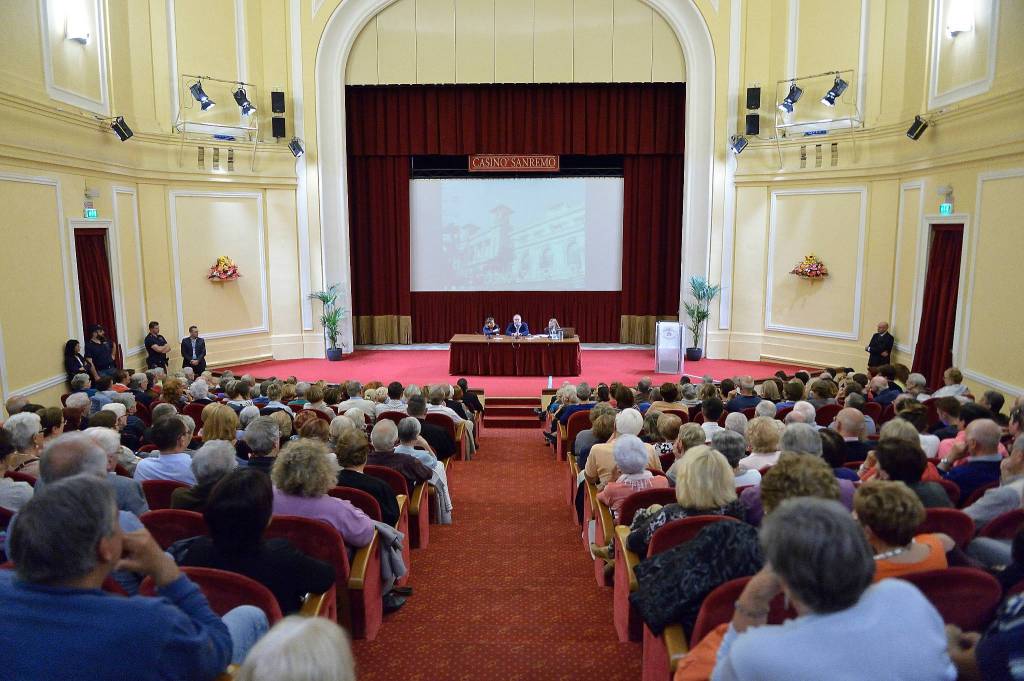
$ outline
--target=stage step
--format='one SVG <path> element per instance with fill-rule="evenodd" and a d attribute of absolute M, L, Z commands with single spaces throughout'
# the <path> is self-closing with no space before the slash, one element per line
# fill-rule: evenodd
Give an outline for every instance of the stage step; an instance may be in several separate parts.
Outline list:
<path fill-rule="evenodd" d="M 540 406 L 541 402 L 539 396 L 516 397 L 502 396 L 485 396 L 486 407 L 488 410 L 493 406 L 511 407 L 510 406 L 535 408 Z"/>
<path fill-rule="evenodd" d="M 486 406 L 486 416 L 501 416 L 510 417 L 514 416 L 531 418 L 535 421 L 540 421 L 537 415 L 534 411 L 537 407 L 537 405 L 528 406 L 493 404 L 489 402 Z"/>
<path fill-rule="evenodd" d="M 489 406 L 484 417 L 484 422 L 485 428 L 506 428 L 529 429 L 536 429 L 539 433 L 541 424 L 538 418 L 532 414 L 528 417 L 520 416 L 505 416 L 499 415 L 491 416 Z M 486 430 L 484 430 L 484 435 L 486 438 Z"/>

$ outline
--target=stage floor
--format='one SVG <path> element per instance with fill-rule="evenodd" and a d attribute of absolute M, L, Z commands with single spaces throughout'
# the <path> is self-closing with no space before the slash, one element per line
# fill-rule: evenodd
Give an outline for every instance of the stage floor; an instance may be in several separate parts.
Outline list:
<path fill-rule="evenodd" d="M 223 367 L 238 374 L 250 373 L 257 377 L 275 376 L 281 378 L 294 375 L 301 380 L 313 381 L 322 379 L 332 383 L 348 380 L 389 382 L 393 380 L 421 385 L 440 381 L 453 383 L 460 377 L 448 375 L 448 350 L 438 349 L 392 350 L 360 349 L 338 362 L 330 362 L 324 359 L 271 360 L 258 363 Z M 678 378 L 675 374 L 653 374 L 654 349 L 596 350 L 583 348 L 582 353 L 582 375 L 577 377 L 552 377 L 555 388 L 567 380 L 574 383 L 585 380 L 593 385 L 603 382 L 619 381 L 634 384 L 642 377 L 650 376 L 655 384 Z M 771 376 L 781 369 L 790 375 L 805 367 L 775 363 L 704 359 L 698 362 L 686 363 L 684 373 L 696 381 L 708 373 L 716 380 L 747 374 L 757 379 Z M 547 377 L 467 376 L 471 387 L 484 389 L 489 396 L 534 396 L 547 386 Z"/>

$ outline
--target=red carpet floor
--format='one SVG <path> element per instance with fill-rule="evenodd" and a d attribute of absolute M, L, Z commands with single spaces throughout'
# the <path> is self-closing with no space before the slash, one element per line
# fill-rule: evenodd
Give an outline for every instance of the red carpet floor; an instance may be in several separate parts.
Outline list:
<path fill-rule="evenodd" d="M 403 609 L 386 617 L 377 641 L 357 641 L 354 646 L 359 681 L 555 681 L 585 679 L 635 681 L 640 678 L 641 646 L 636 643 L 618 644 L 612 622 L 612 592 L 595 584 L 592 564 L 584 550 L 562 495 L 562 470 L 538 432 L 507 429 L 486 429 L 481 438 L 481 450 L 472 462 L 457 462 L 450 478 L 453 490 L 454 525 L 432 525 L 429 547 L 413 551 L 410 585 L 416 590 Z"/>
<path fill-rule="evenodd" d="M 323 359 L 277 360 L 227 367 L 236 373 L 251 373 L 257 377 L 294 375 L 303 380 L 326 380 L 330 382 L 357 380 L 362 382 L 399 380 L 405 383 L 422 384 L 441 381 L 452 382 L 459 377 L 448 374 L 448 352 L 444 350 L 359 350 L 339 362 L 329 362 Z M 653 373 L 654 350 L 583 350 L 582 360 L 583 372 L 580 377 L 553 377 L 556 388 L 564 380 L 585 380 L 594 385 L 600 382 L 624 381 L 635 384 L 642 377 L 651 376 L 657 384 L 678 376 Z M 685 373 L 697 379 L 707 373 L 717 380 L 747 373 L 759 379 L 770 376 L 782 369 L 790 374 L 804 367 L 774 363 L 705 359 L 685 365 Z M 525 396 L 538 394 L 547 384 L 547 377 L 525 377 L 469 376 L 470 386 L 484 389 L 488 395 L 507 396 Z"/>

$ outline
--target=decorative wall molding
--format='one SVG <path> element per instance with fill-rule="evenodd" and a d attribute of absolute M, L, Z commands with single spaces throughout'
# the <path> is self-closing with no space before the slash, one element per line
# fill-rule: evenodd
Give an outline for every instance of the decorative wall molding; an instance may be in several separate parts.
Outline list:
<path fill-rule="evenodd" d="M 119 193 L 131 196 L 132 206 L 132 226 L 135 244 L 135 259 L 140 290 L 140 317 L 141 323 L 146 323 L 148 316 L 146 310 L 146 293 L 142 254 L 140 219 L 139 218 L 137 191 L 134 187 L 114 186 L 112 192 L 113 217 L 115 225 L 120 231 L 121 225 L 117 199 Z M 142 351 L 144 345 L 138 345 L 125 350 L 126 354 L 135 354 Z"/>
<path fill-rule="evenodd" d="M 295 161 L 297 185 L 296 190 L 296 206 L 298 229 L 297 239 L 300 288 L 300 311 L 302 327 L 306 331 L 313 329 L 312 304 L 309 295 L 311 289 L 310 257 L 311 259 L 307 182 L 309 157 L 305 154 Z M 291 59 L 292 117 L 295 137 L 305 140 L 302 54 L 301 44 L 301 0 L 291 0 L 289 18 L 289 50 Z M 318 0 L 313 9 L 313 16 L 319 10 L 322 0 Z M 321 259 L 321 273 L 326 272 Z"/>
<path fill-rule="evenodd" d="M 719 329 L 726 330 L 731 327 L 731 311 L 733 287 L 734 243 L 736 224 L 736 188 L 734 179 L 738 160 L 735 154 L 726 151 L 725 160 L 723 227 L 720 283 L 722 288 L 719 300 Z M 743 0 L 731 0 L 730 17 L 729 70 L 726 132 L 730 134 L 738 132 L 740 61 L 742 26 Z"/>
<path fill-rule="evenodd" d="M 1014 168 L 998 171 L 979 173 L 977 180 L 975 198 L 975 214 L 973 232 L 971 236 L 970 261 L 972 264 L 966 288 L 966 301 L 964 297 L 964 268 L 967 261 L 967 248 L 963 249 L 961 264 L 961 276 L 959 298 L 963 312 L 962 321 L 958 310 L 957 329 L 963 321 L 963 328 L 959 346 L 954 340 L 954 355 L 963 371 L 964 375 L 996 386 L 1003 390 L 1005 386 L 1013 388 L 1014 392 L 1007 394 L 1023 394 L 1024 389 L 1001 382 L 969 368 L 967 364 L 974 293 L 977 249 L 981 231 L 983 207 L 982 200 L 984 182 L 1019 177 L 1024 177 L 1024 168 Z M 967 222 L 965 221 L 964 243 L 967 244 Z"/>
<path fill-rule="evenodd" d="M 99 100 L 55 84 L 50 35 L 50 16 L 49 0 L 39 0 L 39 11 L 45 86 L 48 96 L 55 100 L 104 116 L 110 116 L 110 107 L 108 83 L 108 59 L 106 3 L 102 0 L 91 0 L 96 21 L 94 38 L 97 47 L 100 95 Z M 84 2 L 90 0 L 78 0 Z"/>
<path fill-rule="evenodd" d="M 765 330 L 848 340 L 855 340 L 859 338 L 866 239 L 867 209 L 867 186 L 851 187 L 775 190 L 771 192 L 770 199 L 767 269 L 765 294 Z M 809 195 L 814 196 L 824 194 L 857 194 L 860 199 L 857 259 L 852 327 L 849 331 L 839 331 L 827 330 L 810 327 L 797 327 L 773 322 L 772 313 L 776 219 L 777 196 Z"/>
<path fill-rule="evenodd" d="M 81 296 L 77 263 L 77 254 L 75 238 L 76 228 L 101 229 L 106 230 L 106 247 L 117 338 L 124 348 L 127 344 L 127 336 L 124 322 L 123 281 L 121 276 L 120 259 L 121 252 L 116 223 L 111 220 L 88 220 L 81 218 L 67 218 L 67 238 L 69 246 L 75 306 L 74 311 L 77 329 L 85 329 L 80 300 Z"/>
<path fill-rule="evenodd" d="M 991 89 L 995 76 L 999 21 L 999 0 L 973 0 L 972 4 L 984 6 L 988 10 L 989 42 L 987 56 L 986 72 L 983 77 L 940 92 L 938 88 L 938 80 L 941 67 L 941 48 L 945 35 L 945 23 L 942 19 L 946 12 L 946 7 L 950 0 L 934 0 L 930 41 L 928 104 L 929 111 L 961 101 L 987 92 Z"/>
<path fill-rule="evenodd" d="M 861 6 L 859 32 L 859 42 L 856 72 L 856 95 L 855 108 L 859 116 L 863 117 L 865 113 L 867 64 L 869 42 L 870 0 L 860 0 Z M 797 51 L 799 40 L 799 22 L 800 0 L 789 0 L 787 20 L 787 64 L 786 71 L 788 80 L 802 75 L 797 72 Z M 846 127 L 846 121 L 835 121 L 831 123 L 818 126 L 819 128 L 832 129 L 838 127 Z M 822 65 L 822 69 L 839 70 L 850 67 L 841 63 L 831 65 Z M 798 135 L 797 139 L 804 139 Z"/>
<path fill-rule="evenodd" d="M 1024 386 L 1019 386 L 1008 383 L 973 370 L 964 368 L 962 372 L 965 377 L 971 380 L 988 385 L 999 390 L 1011 399 L 1024 393 Z"/>
<path fill-rule="evenodd" d="M 203 334 L 204 338 L 210 339 L 223 338 L 269 332 L 269 310 L 267 288 L 267 268 L 265 248 L 264 197 L 263 192 L 247 191 L 236 191 L 170 190 L 168 194 L 169 208 L 169 229 L 170 233 L 178 338 L 184 337 L 187 327 L 184 320 L 180 265 L 178 253 L 179 248 L 177 230 L 176 199 L 180 197 L 223 198 L 246 198 L 255 200 L 257 208 L 257 229 L 262 323 L 255 327 L 208 333 Z"/>
<path fill-rule="evenodd" d="M 345 106 L 343 77 L 352 47 L 359 33 L 373 17 L 394 0 L 347 0 L 339 4 L 327 21 L 318 46 L 315 64 L 316 103 L 316 154 L 319 179 L 321 241 L 325 266 L 324 281 L 339 282 L 345 291 L 342 305 L 351 309 L 351 272 L 348 233 L 348 192 Z M 715 110 L 716 56 L 707 22 L 693 0 L 645 0 L 671 27 L 680 45 L 687 70 L 687 94 L 684 124 L 687 143 L 685 151 L 679 310 L 682 306 L 685 282 L 693 275 L 707 275 L 710 269 L 713 177 L 716 143 Z M 346 319 L 341 341 L 350 345 L 352 337 L 352 315 Z M 716 141 L 724 146 L 723 138 Z"/>
<path fill-rule="evenodd" d="M 901 257 L 905 210 L 904 192 L 915 189 L 920 191 L 917 233 L 919 243 L 921 238 L 920 227 L 925 205 L 924 196 L 924 184 L 922 180 L 903 182 L 900 186 L 899 196 L 896 239 L 895 260 L 895 268 L 898 269 Z M 908 339 L 908 343 L 895 343 L 895 350 L 909 354 L 912 358 L 916 345 L 916 336 L 919 317 L 917 291 L 917 285 L 911 293 L 910 325 Z M 893 296 L 889 323 L 894 327 L 897 316 L 897 305 L 898 277 L 894 274 Z M 915 249 L 915 261 L 914 266 L 915 278 L 921 267 L 920 253 L 919 249 Z"/>
<path fill-rule="evenodd" d="M 177 60 L 175 0 L 166 0 L 168 50 L 170 86 L 170 105 L 169 120 L 174 124 L 178 117 L 181 94 L 179 90 L 179 72 Z M 234 0 L 235 38 L 237 78 L 240 82 L 246 80 L 248 69 L 248 61 L 246 51 L 245 0 Z M 212 134 L 224 134 L 225 128 L 210 127 L 195 123 L 189 123 L 189 131 Z M 246 127 L 247 123 L 239 111 L 239 126 Z M 226 74 L 217 74 L 203 74 L 227 80 Z"/>

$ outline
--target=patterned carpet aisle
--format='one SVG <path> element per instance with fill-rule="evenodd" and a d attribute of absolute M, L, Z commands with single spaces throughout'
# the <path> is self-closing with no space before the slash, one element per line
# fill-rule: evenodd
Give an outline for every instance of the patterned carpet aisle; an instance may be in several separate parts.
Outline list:
<path fill-rule="evenodd" d="M 487 429 L 483 434 L 479 456 L 471 462 L 456 462 L 452 479 L 455 525 L 431 527 L 429 547 L 413 551 L 413 570 L 410 583 L 416 591 L 402 610 L 387 617 L 376 642 L 357 641 L 354 646 L 359 681 L 531 680 L 536 681 L 590 679 L 634 681 L 640 678 L 640 644 L 618 644 L 612 622 L 611 589 L 599 589 L 562 495 L 563 470 L 542 442 L 539 430 Z"/>

